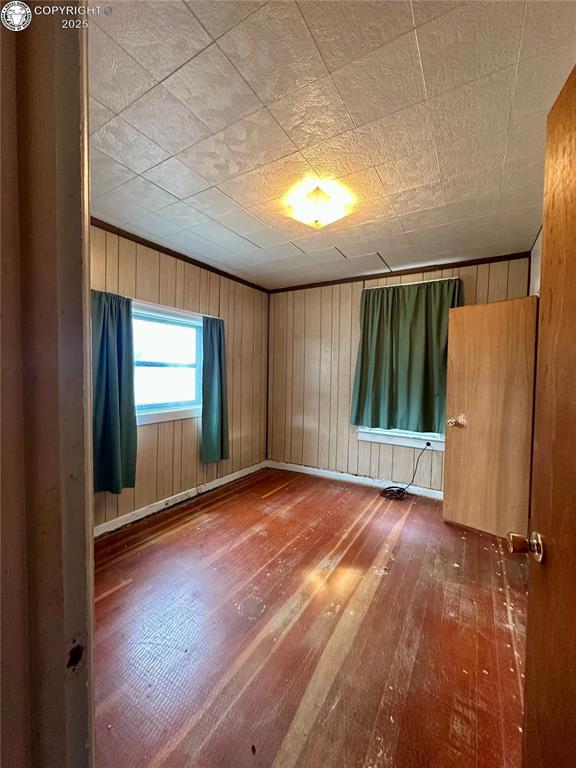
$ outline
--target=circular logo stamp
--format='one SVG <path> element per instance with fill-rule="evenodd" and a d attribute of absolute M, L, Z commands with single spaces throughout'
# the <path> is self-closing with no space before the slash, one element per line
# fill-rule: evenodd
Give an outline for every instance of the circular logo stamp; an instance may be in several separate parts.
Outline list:
<path fill-rule="evenodd" d="M 2 24 L 8 29 L 12 31 L 21 31 L 28 27 L 32 18 L 32 14 L 28 5 L 20 0 L 12 0 L 3 6 L 0 16 Z"/>

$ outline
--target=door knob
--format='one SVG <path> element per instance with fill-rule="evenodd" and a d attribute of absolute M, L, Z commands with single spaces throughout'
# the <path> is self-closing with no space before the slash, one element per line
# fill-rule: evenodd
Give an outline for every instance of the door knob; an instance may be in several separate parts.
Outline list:
<path fill-rule="evenodd" d="M 542 537 L 540 533 L 533 531 L 529 538 L 520 534 L 509 532 L 507 536 L 507 541 L 509 552 L 513 554 L 530 553 L 537 562 L 542 562 L 544 555 L 544 547 Z"/>
<path fill-rule="evenodd" d="M 461 428 L 465 427 L 467 423 L 466 417 L 462 414 L 455 418 L 447 418 L 447 426 Z"/>

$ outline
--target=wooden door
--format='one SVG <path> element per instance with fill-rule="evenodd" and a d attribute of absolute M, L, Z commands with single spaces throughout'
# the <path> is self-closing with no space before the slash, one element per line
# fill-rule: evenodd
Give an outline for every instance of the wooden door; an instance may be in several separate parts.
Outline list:
<path fill-rule="evenodd" d="M 539 564 L 531 558 L 529 568 L 527 652 L 526 672 L 524 768 L 573 768 L 576 764 L 576 567 L 574 547 L 576 538 L 576 74 L 574 70 L 548 116 L 541 293 L 536 392 L 531 529 L 541 533 L 544 541 L 544 560 Z"/>
<path fill-rule="evenodd" d="M 446 428 L 446 443 L 444 489 L 444 520 L 503 536 L 509 531 L 527 532 L 529 505 L 537 297 L 519 299 L 466 307 L 450 310 L 448 353 L 447 419 L 464 420 L 465 424 Z"/>

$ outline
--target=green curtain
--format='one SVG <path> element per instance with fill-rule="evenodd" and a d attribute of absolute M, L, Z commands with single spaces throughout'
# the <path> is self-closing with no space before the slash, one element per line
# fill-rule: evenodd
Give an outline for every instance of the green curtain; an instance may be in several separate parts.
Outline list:
<path fill-rule="evenodd" d="M 137 443 L 137 429 L 134 394 L 134 374 L 132 312 L 132 303 L 130 299 L 105 292 L 91 291 L 92 315 L 93 416 L 93 458 L 95 491 L 108 491 L 118 494 L 126 487 L 134 487 L 135 483 Z"/>
<path fill-rule="evenodd" d="M 354 425 L 377 428 L 439 433 L 444 433 L 448 326 L 448 309 L 460 306 L 460 279 L 450 279 L 364 290 L 362 294 L 360 319 L 361 331 L 354 384 L 351 421 Z"/>
<path fill-rule="evenodd" d="M 226 350 L 225 343 L 224 322 L 220 319 L 209 317 L 203 317 L 203 324 L 202 403 L 202 421 L 201 454 L 204 463 L 218 462 L 229 458 L 226 367 Z"/>

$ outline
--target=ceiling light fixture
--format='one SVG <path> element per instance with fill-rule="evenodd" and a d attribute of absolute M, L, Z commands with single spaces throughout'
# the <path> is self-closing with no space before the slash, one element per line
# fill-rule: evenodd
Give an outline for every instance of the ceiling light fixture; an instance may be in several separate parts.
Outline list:
<path fill-rule="evenodd" d="M 315 177 L 308 177 L 293 187 L 285 198 L 288 214 L 293 218 L 311 227 L 320 228 L 338 220 L 350 214 L 355 201 L 353 194 L 343 184 L 332 179 L 321 180 Z"/>

